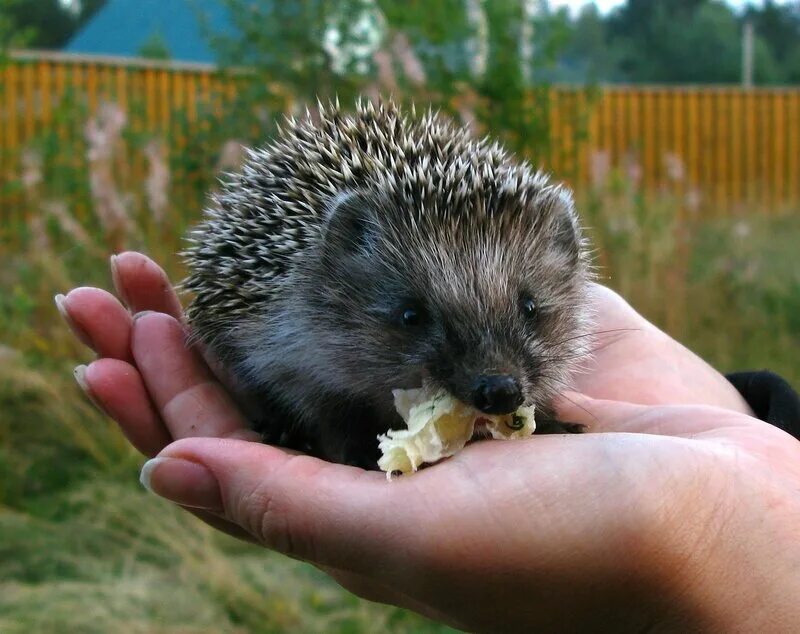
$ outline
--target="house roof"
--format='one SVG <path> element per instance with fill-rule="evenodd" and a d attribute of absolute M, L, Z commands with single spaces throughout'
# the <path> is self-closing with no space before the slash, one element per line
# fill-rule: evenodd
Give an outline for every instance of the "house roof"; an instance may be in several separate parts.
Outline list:
<path fill-rule="evenodd" d="M 221 2 L 214 0 L 109 0 L 69 42 L 64 50 L 71 53 L 96 54 L 118 56 L 138 56 L 142 46 L 155 36 L 165 43 L 172 60 L 210 63 L 215 61 L 215 56 L 204 35 L 197 12 L 202 12 L 216 31 L 226 31 L 231 29 L 227 11 Z"/>

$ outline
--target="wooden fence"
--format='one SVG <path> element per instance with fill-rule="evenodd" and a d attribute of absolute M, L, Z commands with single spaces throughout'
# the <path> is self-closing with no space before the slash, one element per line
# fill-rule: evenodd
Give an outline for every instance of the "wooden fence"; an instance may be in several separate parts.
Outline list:
<path fill-rule="evenodd" d="M 646 193 L 665 192 L 678 196 L 683 207 L 707 214 L 800 209 L 800 88 L 747 90 L 717 87 L 629 87 L 603 86 L 594 97 L 582 89 L 563 87 L 553 89 L 551 107 L 552 150 L 544 166 L 579 189 L 597 187 L 613 179 L 626 179 Z M 209 65 L 151 63 L 140 60 L 76 57 L 56 54 L 18 53 L 0 69 L 0 211 L 19 205 L 18 187 L 13 186 L 23 178 L 22 151 L 45 133 L 69 134 L 58 108 L 68 94 L 79 95 L 88 115 L 104 101 L 111 100 L 128 113 L 127 125 L 133 133 L 167 134 L 174 111 L 182 111 L 189 122 L 196 120 L 200 107 L 221 113 L 236 91 L 235 82 L 220 75 Z M 134 164 L 130 170 L 144 173 L 144 165 Z M 79 162 L 81 157 L 71 156 L 62 160 Z"/>
<path fill-rule="evenodd" d="M 555 137 L 552 170 L 572 178 L 578 187 L 593 185 L 611 168 L 639 183 L 646 192 L 668 191 L 680 195 L 688 208 L 703 209 L 704 213 L 725 214 L 741 211 L 800 211 L 800 88 L 746 90 L 726 87 L 606 87 L 602 89 L 598 98 L 589 111 L 586 142 L 573 152 L 570 132 L 586 98 L 583 92 L 566 89 L 555 91 L 552 123 Z"/>

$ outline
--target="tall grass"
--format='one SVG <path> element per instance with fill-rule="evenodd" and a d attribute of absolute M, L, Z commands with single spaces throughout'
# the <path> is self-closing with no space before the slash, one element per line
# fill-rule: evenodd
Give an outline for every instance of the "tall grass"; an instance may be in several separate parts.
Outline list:
<path fill-rule="evenodd" d="M 110 286 L 106 258 L 114 249 L 137 248 L 153 254 L 176 279 L 182 270 L 176 257 L 186 225 L 198 219 L 201 198 L 187 195 L 156 139 L 138 144 L 138 155 L 119 141 L 127 133 L 118 113 L 108 108 L 75 141 L 85 169 L 59 173 L 42 148 L 29 150 L 19 189 L 28 206 L 27 220 L 7 228 L 0 285 L 0 632 L 440 632 L 446 629 L 396 609 L 373 605 L 353 598 L 311 567 L 234 542 L 140 490 L 135 478 L 141 461 L 111 424 L 89 405 L 71 380 L 71 368 L 88 356 L 66 331 L 51 301 L 54 295 L 78 285 Z M 682 213 L 683 202 L 667 196 L 645 197 L 620 175 L 612 173 L 579 198 L 604 281 L 621 292 L 647 316 L 724 371 L 767 366 L 800 384 L 800 270 L 795 247 L 800 243 L 800 217 L 743 217 L 704 222 Z M 207 162 L 230 167 L 239 157 L 236 141 L 221 142 Z M 138 159 L 149 165 L 145 183 L 126 182 L 125 167 Z M 210 177 L 202 187 L 214 187 Z"/>
<path fill-rule="evenodd" d="M 618 175 L 612 175 L 606 185 L 581 197 L 581 209 L 597 251 L 601 281 L 617 290 L 648 318 L 703 357 L 722 372 L 768 368 L 785 376 L 793 385 L 800 385 L 800 266 L 796 250 L 800 240 L 800 213 L 765 216 L 727 215 L 725 210 L 709 220 L 692 216 L 691 205 L 673 195 L 645 196 Z"/>

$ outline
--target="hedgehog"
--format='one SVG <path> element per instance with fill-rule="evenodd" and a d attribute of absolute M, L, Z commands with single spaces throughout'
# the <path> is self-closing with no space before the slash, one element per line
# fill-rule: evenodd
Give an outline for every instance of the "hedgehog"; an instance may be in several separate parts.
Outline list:
<path fill-rule="evenodd" d="M 391 399 L 393 390 L 417 388 L 425 381 L 488 414 L 505 414 L 529 404 L 546 413 L 555 394 L 564 388 L 587 352 L 590 318 L 586 288 L 591 275 L 587 247 L 570 191 L 487 138 L 478 139 L 432 109 L 419 116 L 390 101 L 356 103 L 354 111 L 346 112 L 336 103 L 320 105 L 317 115 L 287 119 L 270 145 L 249 151 L 240 172 L 229 176 L 212 199 L 201 224 L 191 231 L 184 256 L 190 272 L 182 287 L 194 296 L 186 314 L 192 334 L 231 376 L 251 422 L 267 442 L 303 451 L 330 461 L 374 469 L 378 459 L 378 435 L 404 426 Z M 576 431 L 573 427 L 537 417 L 542 431 Z"/>

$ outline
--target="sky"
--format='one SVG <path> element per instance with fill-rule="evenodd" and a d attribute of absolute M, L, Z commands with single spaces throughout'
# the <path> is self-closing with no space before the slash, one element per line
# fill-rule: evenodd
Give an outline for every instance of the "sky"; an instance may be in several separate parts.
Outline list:
<path fill-rule="evenodd" d="M 582 5 L 587 4 L 587 0 L 550 0 L 551 7 L 559 7 L 566 6 L 575 9 L 580 8 Z M 624 0 L 595 0 L 595 2 L 602 11 L 606 11 L 614 7 L 624 3 Z M 728 0 L 728 3 L 735 7 L 740 8 L 748 4 L 747 0 Z M 758 0 L 752 0 L 751 4 L 763 4 Z M 789 0 L 779 0 L 778 4 L 784 4 Z"/>

